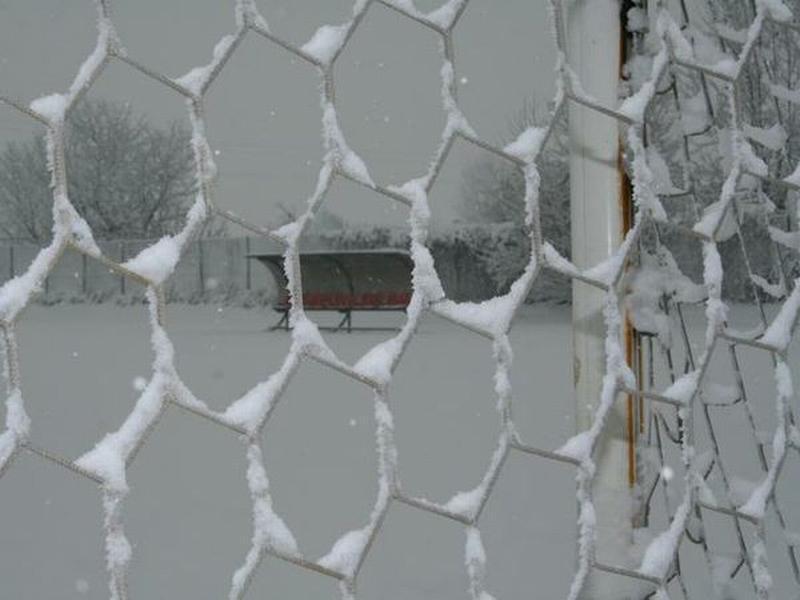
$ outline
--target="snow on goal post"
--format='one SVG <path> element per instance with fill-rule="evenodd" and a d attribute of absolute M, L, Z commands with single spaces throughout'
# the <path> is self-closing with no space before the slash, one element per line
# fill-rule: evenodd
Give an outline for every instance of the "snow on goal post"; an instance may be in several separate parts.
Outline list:
<path fill-rule="evenodd" d="M 798 97 L 763 49 L 778 36 L 798 36 L 795 18 L 781 0 L 729 1 L 737 10 L 718 14 L 712 32 L 695 22 L 704 11 L 681 0 L 618 5 L 612 0 L 549 1 L 557 56 L 557 87 L 550 125 L 526 130 L 503 149 L 478 137 L 458 105 L 452 36 L 470 0 L 447 0 L 434 12 L 421 12 L 411 0 L 357 0 L 347 23 L 323 26 L 302 46 L 292 45 L 272 31 L 252 0 L 236 0 L 234 31 L 216 44 L 209 62 L 173 79 L 129 56 L 113 25 L 109 0 L 98 0 L 97 43 L 66 91 L 39 98 L 27 106 L 2 95 L 0 101 L 46 127 L 54 222 L 52 242 L 40 251 L 26 272 L 0 287 L 0 323 L 7 390 L 5 431 L 0 436 L 0 476 L 26 451 L 100 487 L 110 594 L 113 599 L 129 598 L 128 573 L 134 550 L 124 526 L 128 469 L 169 404 L 187 410 L 239 436 L 246 459 L 253 520 L 252 544 L 231 579 L 229 597 L 242 599 L 266 555 L 338 581 L 342 598 L 356 598 L 359 576 L 391 505 L 399 502 L 465 527 L 465 587 L 473 600 L 491 599 L 485 576 L 493 565 L 481 542 L 481 515 L 510 453 L 560 464 L 576 473 L 578 509 L 577 563 L 565 598 L 704 598 L 735 593 L 765 599 L 774 587 L 783 597 L 798 591 L 796 490 L 800 437 L 794 415 L 791 348 L 800 302 L 796 281 L 798 241 L 795 193 L 800 183 L 784 166 L 791 157 L 789 108 Z M 147 286 L 154 369 L 135 406 L 121 425 L 74 461 L 49 450 L 26 413 L 16 330 L 18 320 L 66 249 L 77 251 Z M 111 60 L 120 61 L 185 99 L 192 126 L 197 196 L 181 228 L 122 264 L 102 254 L 86 222 L 70 202 L 64 155 L 64 118 Z M 282 244 L 290 299 L 291 347 L 274 374 L 219 412 L 202 402 L 203 390 L 189 390 L 176 369 L 163 291 L 189 242 L 216 216 Z M 213 203 L 215 165 L 205 136 L 204 97 L 246 35 L 259 35 L 319 70 L 325 159 L 304 215 L 274 231 L 234 215 Z M 273 503 L 260 438 L 272 412 L 304 361 L 315 361 L 367 387 L 374 395 L 379 491 L 362 528 L 344 533 L 322 559 L 308 557 Z M 424 314 L 431 312 L 491 341 L 500 433 L 480 485 L 441 504 L 407 494 L 401 485 L 390 396 L 393 377 Z M 351 365 L 336 355 L 304 310 L 298 241 L 338 177 L 369 189 L 407 207 L 414 288 L 402 329 Z M 334 64 L 371 7 L 380 3 L 438 36 L 441 44 L 441 101 L 448 119 L 429 169 L 399 187 L 377 182 L 369 175 L 369 156 L 358 156 L 349 145 L 336 115 Z M 525 174 L 525 222 L 531 245 L 530 261 L 507 293 L 482 303 L 456 302 L 446 297 L 427 244 L 430 215 L 428 196 L 457 138 L 511 162 Z M 602 310 L 600 331 L 592 330 L 596 395 L 577 400 L 585 406 L 577 434 L 558 448 L 543 448 L 518 433 L 512 414 L 510 330 L 518 310 L 544 270 L 555 271 L 597 291 L 592 310 Z M 541 227 L 537 161 L 558 119 L 570 113 L 605 132 L 601 141 L 615 155 L 618 131 L 635 209 L 627 232 L 617 231 L 601 255 L 576 257 L 575 264 L 556 252 Z M 609 94 L 609 81 L 595 91 L 568 40 L 589 32 L 575 31 L 574 11 L 585 7 L 611 9 L 615 39 L 620 31 L 616 17 L 621 11 L 631 38 L 621 101 Z M 608 480 L 602 447 L 621 431 L 628 436 L 625 478 L 630 496 L 615 506 L 594 495 Z M 752 302 L 729 305 L 723 300 L 729 256 L 745 271 Z M 764 84 L 770 96 L 769 118 L 752 121 L 752 87 Z M 755 380 L 748 365 L 754 353 L 768 358 L 771 378 Z M 724 416 L 734 413 L 744 420 L 733 447 L 724 444 L 731 431 Z M 534 390 L 515 389 L 514 402 L 544 402 Z M 758 466 L 749 481 L 738 469 L 746 453 Z M 749 332 L 735 326 L 737 311 L 757 318 Z M 609 518 L 619 534 L 612 552 L 605 551 Z M 720 182 L 704 176 L 709 164 L 722 166 Z M 587 201 L 605 202 L 619 179 Z M 628 326 L 637 330 L 636 344 L 626 347 Z M 726 542 L 715 537 L 725 527 L 734 533 Z M 573 512 L 574 504 L 566 497 L 560 509 Z M 619 431 L 618 415 L 626 414 L 627 426 Z M 531 506 L 530 519 L 544 518 Z"/>

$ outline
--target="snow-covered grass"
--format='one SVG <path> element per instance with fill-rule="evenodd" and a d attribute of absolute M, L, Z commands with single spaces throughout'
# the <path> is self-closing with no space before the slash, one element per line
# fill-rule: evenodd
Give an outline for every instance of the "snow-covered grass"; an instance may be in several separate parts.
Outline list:
<path fill-rule="evenodd" d="M 131 490 L 124 515 L 126 531 L 133 547 L 131 586 L 136 597 L 222 598 L 251 545 L 252 519 L 246 447 L 235 434 L 194 415 L 170 407 L 129 469 L 128 484 Z M 263 435 L 264 462 L 275 510 L 296 537 L 302 553 L 314 560 L 325 556 L 342 534 L 366 525 L 378 486 L 371 390 L 313 362 L 305 362 L 287 390 Z M 147 307 L 103 305 L 31 306 L 20 320 L 19 337 L 25 398 L 32 422 L 31 441 L 70 458 L 81 456 L 108 432 L 117 429 L 135 402 L 151 360 Z M 396 374 L 391 394 L 402 478 L 409 493 L 443 503 L 458 492 L 475 488 L 490 462 L 497 435 L 491 342 L 434 316 L 425 318 Z M 94 486 L 25 453 L 0 480 L 0 530 L 5 531 L 0 572 L 4 592 L 15 598 L 107 598 L 101 535 L 101 498 Z M 204 306 L 168 305 L 165 326 L 176 348 L 176 367 L 189 388 L 218 411 L 279 368 L 291 341 L 284 331 L 266 331 L 278 318 L 272 311 Z M 522 590 L 530 583 L 530 573 L 508 571 L 503 565 L 541 552 L 561 558 L 541 564 L 557 570 L 561 589 L 568 584 L 573 562 L 574 516 L 571 509 L 552 519 L 553 509 L 574 499 L 573 471 L 515 457 L 513 475 L 501 481 L 485 515 L 494 532 L 484 532 L 490 585 L 495 562 L 499 588 Z M 464 527 L 396 504 L 364 568 L 361 597 L 390 600 L 411 597 L 464 598 L 468 583 L 464 558 Z M 536 392 L 536 381 L 569 385 L 569 333 L 565 308 L 526 307 L 512 335 L 519 367 L 511 376 L 521 392 L 519 418 L 521 432 L 528 437 L 546 435 L 542 445 L 553 447 L 572 433 L 570 395 Z M 313 597 L 306 586 L 320 585 L 319 576 L 266 560 L 250 593 L 290 598 Z M 342 359 L 352 362 L 394 332 L 323 333 Z M 394 326 L 402 324 L 402 314 L 355 314 L 355 325 Z M 559 480 L 551 489 L 536 490 L 535 474 L 546 471 Z M 332 324 L 339 316 L 311 313 L 322 322 Z"/>
<path fill-rule="evenodd" d="M 272 504 L 263 503 L 263 518 L 285 521 L 287 544 L 314 560 L 327 555 L 341 535 L 365 526 L 377 491 L 374 422 L 371 391 L 324 367 L 304 362 L 262 435 L 265 474 L 248 462 L 248 448 L 237 435 L 192 414 L 170 407 L 132 464 L 124 520 L 133 551 L 131 590 L 135 597 L 222 598 L 250 548 L 252 533 L 251 492 L 269 486 Z M 459 599 L 467 597 L 468 578 L 464 555 L 465 536 L 471 535 L 471 568 L 483 568 L 479 549 L 486 552 L 487 591 L 499 598 L 563 598 L 574 570 L 575 514 L 574 468 L 515 453 L 506 464 L 481 521 L 481 547 L 465 526 L 394 503 L 360 577 L 359 598 L 370 600 Z M 107 432 L 117 429 L 134 404 L 151 361 L 147 312 L 144 306 L 31 306 L 20 320 L 19 335 L 24 394 L 34 443 L 74 459 L 88 450 Z M 399 454 L 400 476 L 407 493 L 441 503 L 475 488 L 490 462 L 497 435 L 491 342 L 433 316 L 424 318 L 394 378 L 390 395 Z M 103 560 L 101 496 L 92 484 L 24 453 L 0 481 L 0 530 L 2 598 L 107 598 Z M 166 329 L 175 345 L 177 370 L 189 387 L 214 410 L 220 410 L 279 368 L 291 342 L 286 332 L 265 330 L 277 318 L 273 312 L 209 306 L 167 306 Z M 569 315 L 567 307 L 524 306 L 512 331 L 515 420 L 525 442 L 553 450 L 574 433 Z M 255 574 L 252 597 L 314 598 L 335 597 L 335 583 L 269 557 Z M 753 354 L 742 356 L 752 400 L 768 434 L 774 407 L 774 385 L 770 362 Z M 720 441 L 741 479 L 758 482 L 742 419 L 721 417 Z M 323 334 L 340 357 L 351 363 L 392 333 L 381 331 Z M 711 521 L 712 545 L 721 555 L 735 551 L 728 527 Z M 374 326 L 401 325 L 401 314 L 356 314 L 356 324 Z M 797 523 L 800 489 L 788 488 L 784 505 Z M 779 593 L 786 559 L 768 547 Z M 713 381 L 730 384 L 722 375 L 728 356 L 722 351 L 712 366 Z M 687 544 L 688 573 L 701 572 L 702 557 Z M 682 493 L 681 477 L 672 478 L 668 489 L 674 508 Z M 747 324 L 751 312 L 735 307 L 732 321 Z M 701 312 L 688 314 L 692 328 L 702 336 Z M 666 528 L 655 500 L 654 533 Z M 678 471 L 680 458 L 674 452 L 666 457 Z M 785 467 L 796 477 L 796 458 Z M 311 315 L 329 323 L 335 315 Z M 707 440 L 700 435 L 698 446 L 702 453 Z"/>

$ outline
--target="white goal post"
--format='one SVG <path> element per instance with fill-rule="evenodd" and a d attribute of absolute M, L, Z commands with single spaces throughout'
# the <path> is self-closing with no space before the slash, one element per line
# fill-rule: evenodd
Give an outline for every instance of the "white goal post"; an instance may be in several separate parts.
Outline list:
<path fill-rule="evenodd" d="M 570 174 L 572 261 L 578 269 L 587 270 L 612 257 L 622 242 L 629 206 L 625 197 L 624 172 L 621 163 L 620 128 L 617 120 L 572 100 L 569 105 Z M 609 565 L 633 567 L 629 550 L 632 544 L 634 443 L 629 437 L 629 423 L 634 418 L 621 398 L 617 398 L 598 444 L 593 495 L 597 521 L 596 560 Z M 616 106 L 619 101 L 619 82 L 623 60 L 620 0 L 579 0 L 562 5 L 566 8 L 567 59 L 584 90 L 604 106 Z M 576 280 L 573 284 L 572 309 L 576 423 L 578 432 L 589 430 L 596 415 L 606 373 L 606 326 L 603 313 L 606 301 L 606 292 Z M 601 587 L 619 583 L 600 578 L 591 579 L 585 593 L 586 598 L 608 598 L 614 592 Z"/>

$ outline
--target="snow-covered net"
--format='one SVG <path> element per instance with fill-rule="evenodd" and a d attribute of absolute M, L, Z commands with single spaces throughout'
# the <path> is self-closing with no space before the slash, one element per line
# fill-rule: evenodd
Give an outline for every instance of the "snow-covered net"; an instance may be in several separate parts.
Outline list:
<path fill-rule="evenodd" d="M 235 31 L 219 40 L 209 62 L 173 80 L 129 57 L 114 29 L 107 0 L 98 0 L 98 42 L 67 91 L 43 97 L 26 106 L 4 97 L 1 101 L 45 125 L 53 193 L 54 237 L 24 273 L 0 287 L 0 317 L 7 387 L 7 423 L 0 440 L 0 476 L 22 451 L 58 464 L 102 488 L 107 566 L 112 599 L 128 598 L 127 575 L 133 551 L 122 524 L 128 486 L 125 473 L 168 405 L 178 406 L 232 431 L 242 439 L 253 510 L 252 546 L 231 579 L 229 598 L 243 598 L 265 554 L 338 580 L 343 598 L 354 598 L 360 571 L 392 503 L 399 502 L 462 524 L 466 530 L 466 572 L 469 594 L 476 600 L 492 598 L 483 583 L 491 562 L 481 543 L 481 515 L 510 452 L 575 468 L 578 492 L 578 560 L 567 599 L 585 594 L 593 573 L 605 572 L 635 585 L 643 597 L 693 597 L 681 558 L 682 546 L 697 545 L 706 559 L 700 570 L 723 598 L 735 578 L 747 578 L 750 595 L 769 597 L 773 552 L 786 552 L 795 591 L 799 580 L 796 552 L 800 537 L 792 531 L 777 491 L 800 447 L 800 434 L 793 415 L 789 351 L 800 305 L 800 288 L 789 276 L 786 257 L 800 248 L 797 231 L 773 226 L 775 207 L 767 195 L 771 185 L 800 190 L 799 176 L 771 172 L 747 139 L 782 150 L 776 131 L 745 122 L 737 87 L 747 67 L 760 62 L 759 41 L 769 27 L 798 28 L 781 0 L 755 0 L 746 31 L 727 31 L 735 41 L 721 44 L 714 62 L 705 61 L 691 35 L 690 12 L 656 3 L 632 7 L 627 17 L 640 55 L 631 70 L 630 93 L 618 106 L 604 106 L 587 93 L 572 70 L 566 53 L 563 1 L 550 0 L 557 55 L 557 88 L 550 125 L 526 130 L 503 149 L 479 138 L 458 106 L 452 38 L 469 0 L 449 0 L 430 14 L 419 11 L 412 0 L 356 0 L 350 22 L 321 28 L 299 48 L 272 32 L 252 0 L 235 2 Z M 154 360 L 152 374 L 125 423 L 74 461 L 30 442 L 34 424 L 26 416 L 14 325 L 67 248 L 76 250 L 147 286 Z M 123 264 L 102 255 L 89 227 L 69 202 L 64 153 L 64 118 L 110 61 L 122 61 L 185 98 L 192 127 L 198 193 L 181 232 L 164 238 Z M 164 288 L 187 246 L 209 219 L 220 217 L 283 244 L 290 297 L 291 349 L 275 373 L 220 412 L 211 409 L 180 380 L 164 312 Z M 319 70 L 325 160 L 304 215 L 274 232 L 224 210 L 213 203 L 215 165 L 205 135 L 204 96 L 246 35 L 260 35 Z M 373 390 L 380 489 L 364 528 L 344 533 L 324 558 L 307 557 L 272 502 L 260 435 L 303 361 L 317 361 Z M 501 432 L 480 485 L 441 504 L 407 494 L 400 485 L 390 397 L 393 376 L 425 312 L 433 312 L 493 342 L 494 381 Z M 401 332 L 373 348 L 352 366 L 339 358 L 303 310 L 298 241 L 337 178 L 344 178 L 408 207 L 414 291 Z M 337 119 L 333 66 L 372 5 L 382 4 L 441 37 L 441 99 L 448 120 L 427 172 L 401 186 L 384 185 L 369 176 L 369 160 L 352 151 Z M 510 330 L 516 313 L 545 269 L 605 291 L 607 336 L 604 385 L 592 426 L 555 449 L 544 449 L 517 433 L 512 415 Z M 457 138 L 517 165 L 526 178 L 525 221 L 532 250 L 527 267 L 506 293 L 483 303 L 457 303 L 446 297 L 426 243 L 430 218 L 427 196 Z M 636 212 L 626 238 L 612 258 L 582 272 L 552 248 L 540 226 L 537 162 L 554 128 L 574 102 L 620 122 Z M 638 404 L 640 527 L 650 526 L 651 535 L 627 564 L 601 564 L 595 553 L 594 454 L 615 401 Z M 718 245 L 732 239 L 741 246 L 760 319 L 758 330 L 744 333 L 732 328 L 722 295 L 724 276 Z M 718 444 L 718 413 L 740 410 L 750 427 L 750 444 L 761 468 L 759 480 L 748 484 L 737 479 L 735 460 Z M 666 98 L 671 101 L 682 125 L 680 185 L 648 134 L 649 108 Z M 706 135 L 725 145 L 725 176 L 715 202 L 706 207 L 699 201 L 692 152 L 697 137 Z M 751 396 L 740 358 L 743 348 L 765 353 L 773 363 L 775 392 L 771 398 Z M 669 246 L 695 244 L 703 281 L 695 283 L 680 273 Z M 640 334 L 641 350 L 634 370 L 625 361 L 622 307 L 626 305 Z M 708 515 L 723 516 L 735 530 L 736 547 L 717 548 L 709 535 Z M 754 233 L 744 228 L 747 215 L 759 226 L 756 231 L 771 249 L 767 277 L 750 268 L 765 261 L 747 246 Z M 722 347 L 729 352 L 733 386 L 711 382 L 712 363 Z M 768 401 L 775 408 L 766 437 L 753 416 Z M 772 86 L 778 102 L 797 102 L 796 90 Z M 724 128 L 713 113 L 721 98 L 728 112 Z M 537 402 L 534 390 L 516 390 L 528 402 Z M 768 524 L 775 522 L 779 540 L 767 539 Z M 683 485 L 667 488 L 677 469 Z M 706 307 L 699 319 L 691 320 L 694 306 Z M 669 449 L 677 449 L 678 463 L 670 464 Z M 575 510 L 567 497 L 562 510 Z M 702 335 L 691 337 L 700 322 Z"/>

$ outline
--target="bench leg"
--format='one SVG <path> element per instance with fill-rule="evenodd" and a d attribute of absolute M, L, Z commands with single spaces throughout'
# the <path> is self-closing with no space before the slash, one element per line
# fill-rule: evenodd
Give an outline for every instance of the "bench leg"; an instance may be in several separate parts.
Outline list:
<path fill-rule="evenodd" d="M 277 323 L 273 325 L 270 329 L 272 331 L 282 328 L 286 331 L 289 331 L 289 315 L 288 311 L 284 311 L 281 318 Z"/>
<path fill-rule="evenodd" d="M 346 327 L 347 332 L 350 333 L 352 332 L 352 311 L 346 310 L 348 311 L 343 311 L 344 315 L 342 319 L 334 331 L 340 331 Z"/>

